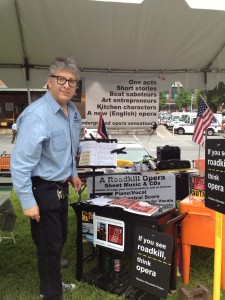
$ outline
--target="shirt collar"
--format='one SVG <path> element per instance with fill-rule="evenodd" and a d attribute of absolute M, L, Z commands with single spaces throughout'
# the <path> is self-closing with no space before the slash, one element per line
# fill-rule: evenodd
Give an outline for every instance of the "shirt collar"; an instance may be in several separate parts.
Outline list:
<path fill-rule="evenodd" d="M 45 95 L 45 96 L 47 99 L 47 100 L 51 107 L 54 113 L 57 113 L 61 108 L 61 107 L 58 102 L 54 99 L 49 91 L 47 91 Z"/>
<path fill-rule="evenodd" d="M 49 91 L 47 91 L 45 95 L 47 99 L 47 100 L 51 107 L 54 113 L 56 113 L 62 109 L 62 108 L 58 102 L 54 99 Z M 75 109 L 73 104 L 70 100 L 67 105 L 69 106 L 72 111 L 75 111 Z"/>

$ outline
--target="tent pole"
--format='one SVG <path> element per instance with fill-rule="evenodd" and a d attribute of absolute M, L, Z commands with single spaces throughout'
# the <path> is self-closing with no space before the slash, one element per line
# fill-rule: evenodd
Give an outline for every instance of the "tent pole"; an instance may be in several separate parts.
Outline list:
<path fill-rule="evenodd" d="M 207 90 L 207 71 L 204 71 L 204 97 L 206 104 L 207 102 L 206 92 Z"/>
<path fill-rule="evenodd" d="M 26 85 L 27 93 L 28 101 L 28 105 L 31 104 L 31 99 L 30 88 L 29 73 L 29 68 L 27 68 L 27 65 L 25 60 L 24 71 L 24 73 Z"/>
<path fill-rule="evenodd" d="M 32 103 L 31 102 L 30 90 L 29 83 L 29 69 L 28 56 L 27 54 L 25 42 L 23 30 L 20 16 L 20 12 L 18 0 L 14 0 L 15 11 L 16 13 L 19 30 L 20 35 L 20 39 L 23 52 L 24 61 L 25 75 L 27 88 L 28 100 L 28 104 Z"/>
<path fill-rule="evenodd" d="M 30 91 L 29 82 L 27 82 L 27 91 L 28 101 L 28 105 L 31 104 L 31 96 Z"/>

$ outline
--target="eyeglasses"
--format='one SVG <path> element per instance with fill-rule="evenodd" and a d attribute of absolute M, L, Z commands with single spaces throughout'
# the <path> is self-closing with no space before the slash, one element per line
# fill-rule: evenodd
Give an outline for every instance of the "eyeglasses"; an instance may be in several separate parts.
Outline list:
<path fill-rule="evenodd" d="M 67 79 L 61 76 L 53 75 L 52 75 L 49 77 L 55 78 L 57 79 L 57 83 L 60 85 L 64 85 L 67 81 L 69 85 L 69 86 L 74 88 L 75 87 L 79 86 L 78 85 L 78 81 L 76 80 L 70 80 L 72 79 L 67 80 Z"/>

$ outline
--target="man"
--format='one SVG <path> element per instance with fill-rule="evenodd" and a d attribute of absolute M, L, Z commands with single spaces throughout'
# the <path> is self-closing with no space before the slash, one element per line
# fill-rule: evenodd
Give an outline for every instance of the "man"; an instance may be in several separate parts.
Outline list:
<path fill-rule="evenodd" d="M 32 238 L 37 248 L 38 268 L 40 283 L 40 291 L 42 299 L 52 299 L 57 300 L 62 299 L 63 290 L 76 288 L 74 284 L 65 284 L 61 282 L 60 265 L 60 261 L 62 248 L 67 238 L 68 208 L 68 180 L 77 192 L 81 186 L 81 182 L 77 175 L 75 164 L 75 158 L 79 142 L 79 137 L 81 126 L 81 118 L 77 109 L 70 100 L 74 95 L 78 86 L 79 76 L 79 70 L 72 58 L 56 58 L 50 66 L 47 82 L 48 90 L 44 96 L 34 102 L 25 109 L 18 119 L 17 123 L 18 131 L 17 140 L 11 158 L 11 170 L 13 185 L 22 205 L 24 215 L 30 218 Z"/>
<path fill-rule="evenodd" d="M 14 143 L 17 133 L 17 126 L 15 120 L 14 123 L 12 125 L 12 139 L 11 143 Z"/>

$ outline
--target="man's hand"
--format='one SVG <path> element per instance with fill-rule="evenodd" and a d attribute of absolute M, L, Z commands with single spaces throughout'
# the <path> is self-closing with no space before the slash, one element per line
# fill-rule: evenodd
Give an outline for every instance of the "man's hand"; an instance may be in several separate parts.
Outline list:
<path fill-rule="evenodd" d="M 72 177 L 70 181 L 71 184 L 76 192 L 78 192 L 80 190 L 82 183 L 80 179 L 78 178 L 80 177 L 75 176 L 77 177 Z"/>
<path fill-rule="evenodd" d="M 38 223 L 40 220 L 40 215 L 39 208 L 36 204 L 36 206 L 23 210 L 23 214 L 28 217 L 32 219 L 37 221 Z"/>

